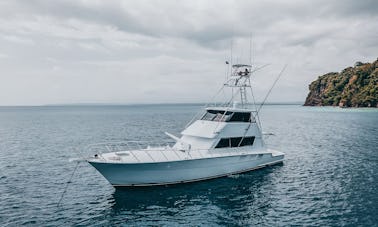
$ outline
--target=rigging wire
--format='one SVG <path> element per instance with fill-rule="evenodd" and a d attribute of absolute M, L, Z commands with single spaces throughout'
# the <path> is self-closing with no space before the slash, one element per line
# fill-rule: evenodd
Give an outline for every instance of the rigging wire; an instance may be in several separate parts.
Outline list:
<path fill-rule="evenodd" d="M 231 98 L 230 101 L 224 104 L 227 108 L 226 109 L 224 112 L 224 115 L 223 113 L 222 118 L 226 117 L 225 116 L 225 115 L 231 107 L 231 102 L 233 101 L 234 97 L 234 93 L 233 93 Z M 218 127 L 220 123 L 220 121 L 217 122 L 219 123 L 215 126 L 214 131 L 215 132 Z M 239 89 L 235 92 L 235 96 L 238 95 L 238 94 L 240 90 Z M 225 87 L 222 87 L 222 91 L 223 89 Z"/>
<path fill-rule="evenodd" d="M 251 81 L 250 84 L 250 89 L 254 105 L 255 109 L 255 116 L 254 116 L 258 125 L 259 130 L 260 129 L 261 136 L 262 138 L 262 124 L 257 111 L 257 107 L 254 94 L 253 95 L 253 90 L 251 85 Z M 262 145 L 264 144 L 264 140 L 262 139 L 261 139 Z"/>
<path fill-rule="evenodd" d="M 266 64 L 257 68 L 249 73 L 251 73 L 251 74 L 260 70 L 264 68 L 265 68 L 265 67 L 270 65 L 270 63 Z"/>
<path fill-rule="evenodd" d="M 231 59 L 230 60 L 231 66 L 232 68 L 233 62 L 233 39 L 231 39 L 230 53 L 230 57 Z"/>
<path fill-rule="evenodd" d="M 250 49 L 249 58 L 249 62 L 252 66 L 252 35 L 251 33 L 250 40 Z"/>
<path fill-rule="evenodd" d="M 258 123 L 258 127 L 262 130 L 262 128 L 260 120 L 257 114 L 257 108 L 253 91 L 251 84 L 251 79 L 249 76 L 248 81 L 248 82 L 251 93 L 253 104 L 254 109 L 255 107 L 256 114 L 254 117 L 252 113 L 251 115 L 256 119 L 254 120 Z M 249 129 L 253 122 L 252 123 L 252 119 L 251 118 L 248 126 L 249 127 L 247 127 L 243 136 L 241 140 L 238 145 L 238 147 L 239 147 L 246 136 L 249 130 Z M 264 141 L 262 140 L 261 140 L 262 142 Z"/>
<path fill-rule="evenodd" d="M 185 128 L 186 128 L 192 123 L 193 123 L 194 120 L 202 113 L 204 108 L 208 107 L 215 99 L 223 89 L 223 85 L 210 100 L 210 101 L 203 106 L 204 107 L 200 109 L 189 122 L 190 123 L 186 124 Z"/>
<path fill-rule="evenodd" d="M 253 94 L 253 90 L 252 90 L 250 78 L 249 79 L 248 81 L 249 83 L 252 97 L 256 111 L 256 119 L 259 125 L 261 131 L 262 129 L 262 127 L 261 122 L 259 118 L 259 112 L 270 94 L 273 88 L 278 81 L 282 75 L 287 66 L 287 64 L 286 64 L 277 77 L 269 90 L 262 103 L 261 104 L 257 110 L 255 99 Z M 238 145 L 239 146 L 240 146 L 250 127 L 252 123 L 252 121 L 251 121 L 246 130 L 241 140 Z M 257 71 L 259 69 L 257 69 L 253 71 Z M 263 144 L 263 140 L 261 140 L 262 142 Z M 261 69 L 262 67 L 258 68 Z M 267 65 L 263 66 L 264 67 Z M 262 135 L 262 132 L 261 133 Z"/>
<path fill-rule="evenodd" d="M 280 72 L 279 74 L 272 85 L 268 92 L 263 101 L 260 105 L 257 111 L 257 115 L 265 103 L 273 88 L 280 78 L 285 70 L 287 66 L 287 63 Z"/>
<path fill-rule="evenodd" d="M 77 161 L 76 165 L 73 172 L 72 173 L 69 179 L 66 184 L 61 196 L 57 204 L 57 207 L 59 207 L 64 196 L 67 190 L 69 184 L 70 184 L 73 177 L 78 167 L 79 163 L 79 161 Z"/>
<path fill-rule="evenodd" d="M 201 113 L 203 113 L 203 109 L 208 107 L 211 103 L 215 102 L 215 99 L 219 94 L 222 90 L 224 93 L 224 87 L 222 86 L 210 100 L 210 101 L 206 103 L 202 109 L 197 112 L 194 116 L 189 122 L 189 123 L 185 125 L 185 129 L 186 128 L 193 123 L 196 118 L 198 118 Z M 229 65 L 228 70 L 227 69 L 228 74 L 225 81 L 226 83 L 228 79 L 228 75 L 232 73 L 233 57 L 233 39 L 231 39 L 230 46 L 230 61 L 228 65 Z M 233 94 L 233 91 L 232 92 Z"/>

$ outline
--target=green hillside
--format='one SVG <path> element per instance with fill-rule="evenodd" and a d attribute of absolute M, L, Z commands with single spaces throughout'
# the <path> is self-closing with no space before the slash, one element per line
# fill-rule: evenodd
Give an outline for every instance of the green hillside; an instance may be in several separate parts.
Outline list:
<path fill-rule="evenodd" d="M 365 63 L 357 62 L 354 67 L 349 67 L 338 73 L 329 73 L 319 77 L 318 79 L 312 82 L 309 86 L 310 91 L 307 97 L 304 106 L 328 106 L 351 107 L 378 107 L 378 59 L 372 63 Z"/>

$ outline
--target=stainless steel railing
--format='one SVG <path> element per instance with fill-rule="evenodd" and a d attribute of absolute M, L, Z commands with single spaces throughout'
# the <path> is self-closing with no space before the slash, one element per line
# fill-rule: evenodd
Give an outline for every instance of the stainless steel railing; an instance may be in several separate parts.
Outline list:
<path fill-rule="evenodd" d="M 152 155 L 150 151 L 159 152 L 165 161 L 173 161 L 172 157 L 167 157 L 166 152 L 168 150 L 173 153 L 177 160 L 184 159 L 200 159 L 213 157 L 217 157 L 239 155 L 244 155 L 250 153 L 245 151 L 247 150 L 239 147 L 232 148 L 232 152 L 226 151 L 221 152 L 220 149 L 196 149 L 181 151 L 176 149 L 172 149 L 173 143 L 163 143 L 147 141 L 119 141 L 115 142 L 114 141 L 110 142 L 106 142 L 93 144 L 88 145 L 86 149 L 86 153 L 89 152 L 91 154 L 97 154 L 97 158 L 107 161 L 102 155 L 103 153 L 114 152 L 122 152 L 124 151 L 131 155 L 135 160 L 137 162 L 142 162 L 141 157 L 137 152 L 143 152 L 151 161 L 156 162 L 156 156 Z"/>

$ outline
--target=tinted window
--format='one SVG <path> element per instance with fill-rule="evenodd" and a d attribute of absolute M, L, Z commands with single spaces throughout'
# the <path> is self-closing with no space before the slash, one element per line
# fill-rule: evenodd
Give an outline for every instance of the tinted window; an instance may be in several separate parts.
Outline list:
<path fill-rule="evenodd" d="M 209 110 L 208 109 L 206 113 L 201 119 L 201 120 L 214 121 L 228 121 L 230 116 L 231 116 L 232 112 L 226 112 L 225 114 L 225 111 Z"/>
<path fill-rule="evenodd" d="M 240 142 L 242 138 L 241 137 L 238 137 L 234 138 L 230 138 L 231 142 L 231 147 L 238 147 Z"/>
<path fill-rule="evenodd" d="M 215 148 L 217 148 L 230 147 L 230 139 L 228 138 L 224 138 L 226 139 L 221 139 Z"/>
<path fill-rule="evenodd" d="M 250 114 L 252 113 L 246 112 L 235 112 L 232 116 L 230 120 L 228 121 L 233 122 L 250 122 Z"/>
<path fill-rule="evenodd" d="M 217 144 L 215 148 L 233 147 L 246 146 L 248 146 L 253 145 L 253 144 L 255 137 L 234 137 L 230 138 L 224 138 L 220 140 L 218 144 Z"/>
<path fill-rule="evenodd" d="M 241 146 L 246 146 L 253 145 L 255 137 L 244 137 L 244 139 L 242 139 L 240 147 Z"/>
<path fill-rule="evenodd" d="M 206 112 L 204 116 L 203 116 L 201 120 L 203 120 L 212 121 L 215 117 L 217 115 L 209 112 Z"/>

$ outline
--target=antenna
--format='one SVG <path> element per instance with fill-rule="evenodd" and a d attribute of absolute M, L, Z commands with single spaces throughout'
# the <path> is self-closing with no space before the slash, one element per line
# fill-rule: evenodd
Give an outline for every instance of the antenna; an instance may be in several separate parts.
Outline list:
<path fill-rule="evenodd" d="M 250 36 L 250 44 L 249 42 L 250 46 L 249 61 L 252 66 L 252 33 Z"/>
<path fill-rule="evenodd" d="M 230 58 L 231 67 L 233 64 L 233 39 L 231 39 L 230 55 L 231 59 Z"/>
<path fill-rule="evenodd" d="M 225 68 L 225 76 L 224 80 L 227 81 L 229 72 L 229 60 L 227 58 L 227 53 L 225 53 L 225 65 L 226 63 Z"/>
<path fill-rule="evenodd" d="M 230 64 L 231 62 L 230 67 L 230 69 L 229 76 L 232 72 L 233 58 L 233 37 L 231 40 L 231 59 Z M 234 91 L 232 87 L 232 95 Z"/>

